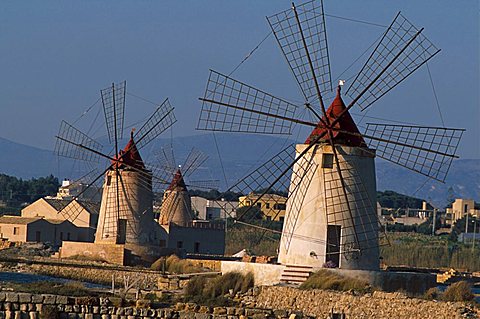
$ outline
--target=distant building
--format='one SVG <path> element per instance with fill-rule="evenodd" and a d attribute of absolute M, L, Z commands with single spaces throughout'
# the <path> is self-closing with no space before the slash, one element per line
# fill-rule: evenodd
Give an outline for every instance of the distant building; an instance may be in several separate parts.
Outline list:
<path fill-rule="evenodd" d="M 69 180 L 64 180 L 59 188 L 56 197 L 46 197 L 49 198 L 70 200 L 74 198 L 81 200 L 92 202 L 100 202 L 101 198 L 101 193 L 99 189 L 93 186 L 90 186 L 86 184 L 73 182 Z"/>
<path fill-rule="evenodd" d="M 267 220 L 283 221 L 285 216 L 286 208 L 286 204 L 287 198 L 280 195 L 274 194 L 266 194 L 257 201 L 257 199 L 262 195 L 258 194 L 251 193 L 247 195 L 239 197 L 239 203 L 238 207 L 243 207 L 250 206 L 254 204 L 261 210 Z"/>
<path fill-rule="evenodd" d="M 82 230 L 67 220 L 47 219 L 40 217 L 1 216 L 0 219 L 0 238 L 6 240 L 14 242 L 47 242 L 56 245 L 60 245 L 63 240 L 78 240 Z"/>
<path fill-rule="evenodd" d="M 209 200 L 202 197 L 195 196 L 191 198 L 191 202 L 192 210 L 198 214 L 197 217 L 199 219 L 206 220 L 223 219 L 227 217 L 236 217 L 236 210 L 239 205 L 239 201 L 227 201 L 223 200 L 217 201 L 213 200 Z"/>
<path fill-rule="evenodd" d="M 40 217 L 49 220 L 67 220 L 77 227 L 79 231 L 78 241 L 93 241 L 98 219 L 98 214 L 99 206 L 97 203 L 75 200 L 70 200 L 51 198 L 48 197 L 39 199 L 25 208 L 21 212 L 21 217 L 32 218 L 36 218 Z"/>
<path fill-rule="evenodd" d="M 474 200 L 470 199 L 455 199 L 454 203 L 452 204 L 452 208 L 447 208 L 447 218 L 453 223 L 462 218 L 466 216 L 467 214 L 471 216 L 480 217 L 480 210 L 475 209 L 475 204 Z"/>

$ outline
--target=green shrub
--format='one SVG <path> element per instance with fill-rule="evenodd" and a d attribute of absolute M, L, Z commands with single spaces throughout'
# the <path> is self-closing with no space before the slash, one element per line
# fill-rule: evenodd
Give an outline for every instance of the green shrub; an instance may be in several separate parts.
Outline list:
<path fill-rule="evenodd" d="M 460 281 L 450 285 L 444 292 L 441 298 L 445 301 L 470 301 L 474 300 L 474 295 L 472 292 L 472 287 L 468 282 L 464 281 Z"/>
<path fill-rule="evenodd" d="M 371 288 L 367 282 L 361 280 L 345 277 L 328 270 L 322 269 L 309 277 L 300 287 L 300 289 L 325 289 L 343 291 L 353 290 L 360 291 L 366 291 Z"/>

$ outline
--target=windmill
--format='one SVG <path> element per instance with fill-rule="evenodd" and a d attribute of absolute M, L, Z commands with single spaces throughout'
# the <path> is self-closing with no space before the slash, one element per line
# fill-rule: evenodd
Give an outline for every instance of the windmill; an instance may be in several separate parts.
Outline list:
<path fill-rule="evenodd" d="M 326 108 L 324 98 L 332 89 L 332 85 L 324 10 L 322 1 L 310 1 L 268 17 L 268 23 L 303 95 L 305 107 L 316 120 L 312 122 L 296 116 L 299 106 L 211 69 L 204 96 L 198 126 L 199 130 L 287 135 L 291 134 L 293 123 L 312 128 L 312 132 L 303 144 L 288 147 L 233 186 L 229 190 L 244 193 L 256 192 L 260 194 L 250 207 L 257 206 L 265 194 L 288 189 L 287 206 L 280 244 L 279 261 L 284 264 L 319 266 L 329 262 L 340 268 L 359 269 L 379 269 L 379 225 L 376 211 L 375 156 L 384 159 L 441 182 L 445 179 L 462 135 L 463 129 L 394 124 L 368 124 L 360 131 L 349 112 L 355 106 L 364 111 L 399 84 L 440 51 L 423 35 L 423 29 L 418 29 L 399 12 L 386 30 L 363 66 L 344 92 L 349 101 L 347 105 L 341 95 L 341 85 L 337 89 L 337 94 L 330 106 Z M 246 212 L 236 220 L 242 220 Z"/>
<path fill-rule="evenodd" d="M 152 182 L 160 178 L 154 174 L 155 167 L 150 167 L 143 160 L 138 152 L 176 122 L 172 107 L 167 99 L 150 115 L 138 131 L 132 129 L 129 141 L 122 150 L 119 145 L 124 133 L 124 119 L 126 88 L 125 81 L 101 90 L 101 97 L 106 129 L 111 151 L 104 151 L 102 144 L 65 121 L 61 123 L 59 132 L 56 138 L 55 153 L 60 156 L 88 162 L 97 165 L 105 164 L 106 168 L 98 174 L 94 170 L 84 178 L 89 187 L 101 182 L 103 190 L 99 216 L 95 237 L 95 244 L 122 244 L 136 246 L 158 245 L 158 228 L 153 215 L 153 201 Z M 78 211 L 69 209 L 67 204 L 60 212 L 66 219 L 72 221 L 78 218 Z M 71 200 L 77 199 L 81 194 Z"/>
<path fill-rule="evenodd" d="M 174 223 L 179 226 L 188 226 L 193 219 L 193 214 L 191 200 L 188 191 L 187 186 L 191 188 L 210 189 L 218 189 L 218 180 L 190 180 L 190 178 L 197 170 L 208 158 L 208 156 L 196 148 L 191 149 L 186 158 L 183 165 L 176 165 L 174 152 L 172 146 L 163 148 L 156 155 L 159 165 L 157 166 L 159 170 L 163 170 L 162 179 L 171 181 L 167 188 L 164 190 L 159 219 L 160 225 L 167 225 Z M 165 186 L 165 183 L 160 183 L 160 186 Z"/>

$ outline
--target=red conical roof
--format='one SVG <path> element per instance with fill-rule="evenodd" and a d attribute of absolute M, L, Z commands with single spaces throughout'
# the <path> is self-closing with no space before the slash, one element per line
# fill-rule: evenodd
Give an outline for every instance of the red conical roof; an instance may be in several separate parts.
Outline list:
<path fill-rule="evenodd" d="M 167 189 L 168 190 L 178 190 L 176 191 L 187 190 L 186 185 L 184 181 L 183 176 L 180 170 L 181 169 L 178 169 L 175 174 L 171 183 Z"/>
<path fill-rule="evenodd" d="M 349 112 L 347 111 L 334 126 L 337 130 L 332 130 L 332 133 L 334 141 L 342 145 L 351 146 L 366 146 L 366 144 Z M 332 123 L 346 108 L 340 94 L 340 85 L 337 90 L 337 95 L 327 110 L 326 113 L 330 123 Z M 321 139 L 321 141 L 328 141 L 330 137 L 328 131 L 320 121 L 315 129 L 311 133 L 305 142 L 305 144 L 309 144 L 313 142 L 317 136 L 326 133 Z M 340 130 L 360 135 L 353 135 L 337 131 Z M 321 117 L 325 121 L 325 116 Z"/>
<path fill-rule="evenodd" d="M 123 150 L 120 150 L 119 154 L 114 158 L 120 160 L 116 161 L 112 161 L 113 166 L 117 168 L 130 168 L 134 167 L 135 168 L 144 170 L 145 166 L 139 152 L 133 139 L 133 131 L 132 129 L 131 137 L 129 141 Z"/>

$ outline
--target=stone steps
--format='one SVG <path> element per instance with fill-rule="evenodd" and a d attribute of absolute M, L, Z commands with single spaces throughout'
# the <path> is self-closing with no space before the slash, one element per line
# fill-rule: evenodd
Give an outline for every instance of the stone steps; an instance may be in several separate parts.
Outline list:
<path fill-rule="evenodd" d="M 291 265 L 286 265 L 286 266 L 282 273 L 280 280 L 281 283 L 299 285 L 306 281 L 313 271 L 311 270 L 313 270 L 311 266 Z"/>

